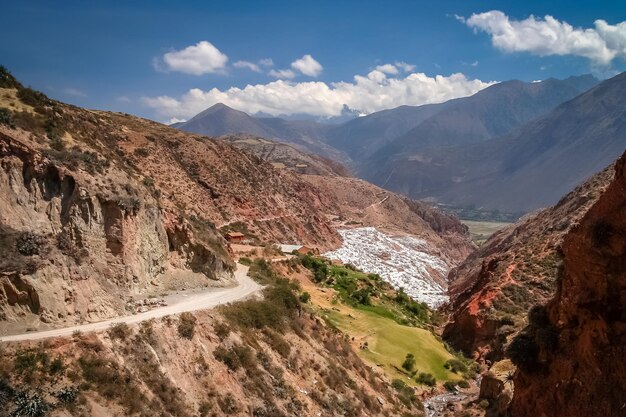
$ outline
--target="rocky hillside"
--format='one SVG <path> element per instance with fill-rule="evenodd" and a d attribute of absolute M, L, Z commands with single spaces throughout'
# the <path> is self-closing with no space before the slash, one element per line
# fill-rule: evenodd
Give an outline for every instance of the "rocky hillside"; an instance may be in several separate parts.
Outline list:
<path fill-rule="evenodd" d="M 351 347 L 349 340 L 300 303 L 298 286 L 267 272 L 254 275 L 266 285 L 264 300 L 250 300 L 223 307 L 217 311 L 208 311 L 142 322 L 138 326 L 114 325 L 108 331 L 50 340 L 40 343 L 16 343 L 5 345 L 0 353 L 0 416 L 18 415 L 49 416 L 196 416 L 317 416 L 324 415 L 361 416 L 383 416 L 420 415 L 421 403 L 406 385 L 394 389 L 377 367 L 364 364 Z"/>
<path fill-rule="evenodd" d="M 563 238 L 596 202 L 613 177 L 613 168 L 609 167 L 569 193 L 555 206 L 527 216 L 514 225 L 495 233 L 480 249 L 471 255 L 449 275 L 450 284 L 449 288 L 451 319 L 445 328 L 444 337 L 448 342 L 468 355 L 493 360 L 502 358 L 504 348 L 512 336 L 527 324 L 526 313 L 532 305 L 544 303 L 553 296 L 556 289 L 558 267 L 562 259 L 560 248 Z"/>
<path fill-rule="evenodd" d="M 227 284 L 231 278 L 233 265 L 218 227 L 239 223 L 251 234 L 266 242 L 298 242 L 325 248 L 339 245 L 339 237 L 319 208 L 318 190 L 292 173 L 274 169 L 271 164 L 220 141 L 185 133 L 160 124 L 123 114 L 81 109 L 51 100 L 40 93 L 24 87 L 4 70 L 0 75 L 0 223 L 3 258 L 0 265 L 0 325 L 4 330 L 14 325 L 34 327 L 103 319 L 123 312 L 130 297 L 146 297 L 175 289 Z"/>
<path fill-rule="evenodd" d="M 344 166 L 337 162 L 327 158 L 314 154 L 307 153 L 297 149 L 290 145 L 247 134 L 239 134 L 235 135 L 223 135 L 218 138 L 255 155 L 264 160 L 269 162 L 276 168 L 280 170 L 285 169 L 301 174 L 332 176 L 350 176 L 349 172 Z"/>
<path fill-rule="evenodd" d="M 159 208 L 159 201 L 140 179 L 128 172 L 118 160 L 112 160 L 89 150 L 59 151 L 42 147 L 30 132 L 0 127 L 0 202 L 2 258 L 0 262 L 0 327 L 4 331 L 14 325 L 37 327 L 43 323 L 70 323 L 113 316 L 123 311 L 130 296 L 150 296 L 175 288 L 204 286 L 228 283 L 232 266 L 220 235 L 214 228 L 206 227 L 196 218 L 186 217 L 183 212 Z M 63 158 L 67 165 L 55 158 Z"/>
<path fill-rule="evenodd" d="M 451 265 L 457 265 L 475 249 L 469 238 L 468 229 L 456 218 L 433 208 L 427 204 L 409 199 L 376 186 L 360 179 L 348 177 L 335 177 L 311 175 L 306 175 L 302 177 L 320 191 L 326 211 L 335 228 L 374 227 L 389 234 L 411 235 L 428 242 L 438 256 Z"/>
<path fill-rule="evenodd" d="M 562 248 L 563 266 L 558 275 L 557 290 L 546 306 L 534 309 L 529 316 L 530 324 L 512 343 L 508 353 L 518 366 L 514 379 L 515 391 L 509 414 L 514 417 L 527 417 L 545 415 L 560 417 L 623 416 L 626 409 L 626 387 L 623 383 L 626 369 L 626 154 L 615 164 L 615 177 L 610 186 L 565 237 Z"/>
<path fill-rule="evenodd" d="M 195 135 L 125 114 L 87 110 L 59 103 L 21 85 L 9 74 L 3 71 L 0 95 L 0 185 L 2 241 L 8 253 L 17 254 L 3 266 L 0 306 L 3 315 L 0 326 L 42 327 L 102 319 L 120 314 L 131 299 L 156 296 L 173 289 L 229 284 L 233 262 L 221 233 L 236 229 L 258 244 L 295 243 L 316 247 L 323 251 L 337 248 L 342 243 L 337 228 L 360 225 L 377 227 L 391 233 L 409 234 L 425 241 L 429 255 L 436 256 L 450 267 L 458 264 L 473 248 L 465 228 L 455 219 L 420 203 L 413 202 L 357 179 L 346 177 L 340 164 L 257 138 L 211 138 Z M 445 284 L 443 274 L 433 272 L 438 280 Z"/>

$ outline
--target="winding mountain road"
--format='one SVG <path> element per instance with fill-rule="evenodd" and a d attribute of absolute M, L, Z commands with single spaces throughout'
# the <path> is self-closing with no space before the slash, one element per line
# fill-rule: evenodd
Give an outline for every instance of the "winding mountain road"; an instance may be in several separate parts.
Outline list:
<path fill-rule="evenodd" d="M 169 315 L 212 308 L 224 304 L 240 300 L 258 292 L 263 287 L 252 280 L 248 275 L 248 267 L 237 263 L 235 274 L 237 286 L 223 289 L 212 289 L 191 295 L 172 304 L 129 316 L 121 316 L 103 321 L 57 329 L 4 336 L 0 336 L 0 342 L 35 340 L 72 335 L 75 331 L 88 332 L 103 330 L 115 323 L 121 323 L 132 324 L 151 319 L 163 317 Z"/>

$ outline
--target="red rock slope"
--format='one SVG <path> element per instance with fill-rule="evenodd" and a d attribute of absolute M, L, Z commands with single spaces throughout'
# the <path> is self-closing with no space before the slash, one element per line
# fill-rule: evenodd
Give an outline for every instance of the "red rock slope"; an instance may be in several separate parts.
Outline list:
<path fill-rule="evenodd" d="M 561 260 L 559 249 L 563 238 L 597 200 L 609 183 L 613 175 L 614 168 L 610 167 L 591 178 L 564 197 L 554 207 L 539 211 L 522 219 L 518 223 L 495 234 L 477 251 L 471 255 L 449 275 L 450 285 L 449 289 L 451 318 L 445 329 L 443 336 L 451 345 L 468 355 L 491 360 L 501 359 L 506 345 L 512 336 L 527 324 L 526 313 L 533 304 L 545 304 L 555 293 L 557 270 Z"/>
<path fill-rule="evenodd" d="M 615 166 L 615 179 L 594 205 L 564 239 L 563 248 L 564 267 L 559 275 L 556 295 L 548 303 L 544 317 L 536 315 L 529 326 L 512 343 L 510 350 L 519 367 L 514 379 L 515 391 L 509 414 L 514 417 L 533 417 L 540 416 L 563 417 L 626 416 L 626 288 L 626 152 Z"/>

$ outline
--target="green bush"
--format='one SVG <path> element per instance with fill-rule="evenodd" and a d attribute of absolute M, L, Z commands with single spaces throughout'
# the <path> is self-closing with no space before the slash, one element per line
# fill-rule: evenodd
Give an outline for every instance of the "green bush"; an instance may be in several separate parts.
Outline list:
<path fill-rule="evenodd" d="M 214 326 L 215 333 L 218 337 L 222 341 L 226 339 L 229 335 L 231 331 L 229 325 L 225 323 L 220 321 L 220 322 L 215 323 Z"/>
<path fill-rule="evenodd" d="M 458 381 L 457 385 L 461 388 L 463 388 L 465 389 L 470 387 L 470 385 L 468 381 L 464 379 L 463 379 L 459 381 Z"/>
<path fill-rule="evenodd" d="M 416 382 L 423 385 L 431 386 L 431 387 L 436 385 L 436 380 L 434 376 L 432 374 L 428 373 L 419 373 L 417 379 L 416 377 Z"/>
<path fill-rule="evenodd" d="M 468 369 L 465 363 L 458 359 L 449 359 L 449 360 L 445 362 L 444 367 L 454 373 L 465 373 L 469 370 Z"/>
<path fill-rule="evenodd" d="M 236 400 L 231 393 L 228 393 L 223 397 L 218 398 L 218 404 L 222 412 L 228 415 L 235 414 L 238 412 L 239 408 Z"/>
<path fill-rule="evenodd" d="M 236 345 L 228 349 L 227 349 L 222 346 L 217 347 L 214 352 L 214 357 L 225 364 L 230 369 L 234 371 L 242 367 L 245 369 L 250 369 L 256 366 L 255 356 L 253 354 L 251 349 L 247 346 L 240 345 Z"/>
<path fill-rule="evenodd" d="M 284 331 L 287 325 L 291 324 L 297 317 L 297 311 L 300 307 L 300 302 L 296 294 L 297 286 L 286 279 L 282 278 L 274 278 L 273 283 L 269 284 L 264 290 L 264 299 L 260 300 L 249 300 L 227 305 L 221 308 L 225 318 L 231 323 L 243 329 L 256 329 L 271 328 L 278 331 Z"/>
<path fill-rule="evenodd" d="M 285 358 L 288 358 L 291 350 L 291 346 L 280 334 L 275 331 L 271 329 L 266 329 L 264 332 L 266 336 L 267 341 L 271 348 Z"/>
<path fill-rule="evenodd" d="M 415 395 L 414 389 L 409 386 L 403 381 L 399 379 L 393 379 L 391 386 L 396 390 L 398 394 L 398 398 L 405 406 L 410 407 L 415 404 L 419 404 L 419 401 Z"/>
<path fill-rule="evenodd" d="M 75 388 L 70 387 L 66 387 L 61 389 L 55 393 L 55 397 L 62 403 L 66 404 L 70 404 L 75 402 L 78 392 Z"/>
<path fill-rule="evenodd" d="M 109 337 L 114 340 L 117 339 L 124 341 L 130 336 L 131 332 L 130 328 L 127 324 L 122 322 L 123 323 L 112 323 L 108 331 Z"/>
<path fill-rule="evenodd" d="M 323 261 L 308 254 L 301 257 L 301 262 L 303 266 L 313 272 L 314 280 L 319 283 L 327 281 L 328 275 L 328 265 Z"/>
<path fill-rule="evenodd" d="M 405 358 L 404 362 L 402 364 L 402 368 L 409 372 L 413 371 L 415 367 L 416 361 L 413 354 L 412 353 L 408 353 Z"/>
<path fill-rule="evenodd" d="M 15 393 L 15 391 L 9 382 L 5 377 L 0 377 L 0 407 L 6 406 L 9 399 L 13 397 Z"/>
<path fill-rule="evenodd" d="M 10 111 L 9 110 L 4 108 L 0 108 L 0 124 L 2 124 L 14 129 L 16 126 L 15 122 Z"/>
<path fill-rule="evenodd" d="M 360 289 L 355 291 L 350 294 L 350 298 L 351 298 L 359 304 L 366 305 L 371 305 L 370 294 L 370 289 L 368 288 L 362 288 Z"/>
<path fill-rule="evenodd" d="M 445 390 L 451 391 L 451 392 L 456 390 L 456 383 L 453 381 L 447 381 L 443 383 Z"/>
<path fill-rule="evenodd" d="M 145 400 L 144 395 L 140 392 L 129 373 L 120 369 L 116 363 L 99 357 L 92 353 L 88 353 L 81 356 L 78 361 L 82 371 L 83 378 L 91 385 L 87 385 L 95 390 L 102 396 L 110 400 L 115 400 L 124 406 L 127 414 L 131 415 L 140 411 Z"/>
<path fill-rule="evenodd" d="M 245 257 L 243 257 L 239 259 L 239 263 L 243 265 L 248 266 L 252 265 L 253 261 L 249 258 Z"/>
<path fill-rule="evenodd" d="M 0 88 L 20 88 L 21 86 L 19 82 L 15 78 L 8 70 L 5 66 L 0 66 Z"/>
<path fill-rule="evenodd" d="M 189 340 L 193 338 L 195 332 L 196 318 L 192 313 L 188 312 L 184 312 L 179 316 L 179 320 L 178 324 L 177 329 L 179 336 Z"/>
<path fill-rule="evenodd" d="M 300 294 L 299 299 L 302 303 L 306 303 L 305 304 L 309 302 L 311 298 L 310 294 L 308 292 L 304 292 Z"/>
<path fill-rule="evenodd" d="M 48 372 L 51 376 L 63 373 L 65 366 L 64 362 L 60 357 L 56 357 L 50 364 L 48 371 Z"/>
<path fill-rule="evenodd" d="M 18 88 L 17 96 L 22 103 L 29 105 L 35 108 L 40 114 L 43 110 L 43 106 L 47 106 L 52 104 L 51 100 L 44 94 L 29 87 Z"/>
<path fill-rule="evenodd" d="M 516 366 L 527 370 L 533 367 L 537 362 L 539 350 L 533 336 L 527 332 L 521 332 L 513 339 L 506 350 L 507 355 Z"/>

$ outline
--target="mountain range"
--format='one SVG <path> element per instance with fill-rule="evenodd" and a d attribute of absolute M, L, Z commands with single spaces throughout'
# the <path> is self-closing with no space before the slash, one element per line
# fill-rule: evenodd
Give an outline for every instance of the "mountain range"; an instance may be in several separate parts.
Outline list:
<path fill-rule="evenodd" d="M 182 130 L 215 136 L 242 132 L 291 144 L 300 149 L 344 163 L 355 175 L 382 187 L 414 198 L 425 199 L 450 207 L 475 207 L 481 210 L 496 210 L 513 213 L 522 213 L 553 204 L 560 196 L 616 158 L 624 147 L 621 119 L 622 95 L 626 82 L 623 75 L 601 83 L 590 74 L 561 80 L 549 79 L 539 82 L 506 81 L 491 86 L 471 96 L 442 103 L 419 106 L 402 106 L 353 119 L 338 125 L 326 125 L 315 122 L 253 117 L 220 104 L 215 105 L 186 122 L 173 126 Z M 577 165 L 575 170 L 568 169 L 572 161 Z M 568 126 L 569 130 L 558 127 Z"/>

